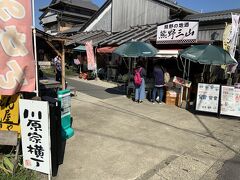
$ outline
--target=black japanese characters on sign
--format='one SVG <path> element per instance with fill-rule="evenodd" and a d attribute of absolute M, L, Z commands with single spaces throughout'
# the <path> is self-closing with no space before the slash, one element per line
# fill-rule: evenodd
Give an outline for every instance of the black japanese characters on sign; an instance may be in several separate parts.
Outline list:
<path fill-rule="evenodd" d="M 51 164 L 50 131 L 50 121 L 49 106 L 48 102 L 44 101 L 29 100 L 23 99 L 19 99 L 20 114 L 21 132 L 23 159 L 25 169 L 26 168 L 48 174 L 51 174 Z"/>
<path fill-rule="evenodd" d="M 198 32 L 198 22 L 177 21 L 176 21 L 170 23 L 158 26 L 157 33 L 157 42 L 159 43 L 163 43 L 166 41 L 180 41 L 184 42 L 196 40 Z"/>
<path fill-rule="evenodd" d="M 19 109 L 18 105 L 19 101 L 19 96 L 17 93 L 16 95 L 10 96 L 1 96 L 0 94 L 0 130 L 15 131 L 20 132 L 20 128 L 19 113 Z"/>
<path fill-rule="evenodd" d="M 190 28 L 188 30 L 188 32 L 183 33 L 183 28 L 189 27 L 189 24 L 190 23 L 179 23 L 176 24 L 172 23 L 174 24 L 164 25 L 164 30 L 161 30 L 160 33 L 160 38 L 165 39 L 171 37 L 169 38 L 173 39 L 181 37 L 185 37 L 192 36 L 195 34 L 195 31 Z"/>
<path fill-rule="evenodd" d="M 30 114 L 29 110 L 25 109 L 23 115 L 25 117 L 23 118 L 28 120 L 27 125 L 28 129 L 29 127 L 29 132 L 27 135 L 29 138 L 29 142 L 32 142 L 34 145 L 31 144 L 27 146 L 28 151 L 32 156 L 30 159 L 36 162 L 36 167 L 39 167 L 41 162 L 44 162 L 44 151 L 45 151 L 41 144 L 42 136 L 42 126 L 41 122 L 42 118 L 42 112 L 40 111 L 37 112 L 37 115 L 35 112 L 31 112 Z"/>

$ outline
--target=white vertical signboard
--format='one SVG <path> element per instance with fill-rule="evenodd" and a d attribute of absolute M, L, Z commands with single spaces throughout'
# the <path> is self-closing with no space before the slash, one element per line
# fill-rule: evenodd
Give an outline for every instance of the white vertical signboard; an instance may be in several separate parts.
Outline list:
<path fill-rule="evenodd" d="M 240 89 L 235 88 L 231 86 L 222 86 L 221 97 L 221 113 L 222 115 L 226 115 L 240 117 Z"/>
<path fill-rule="evenodd" d="M 51 174 L 51 162 L 50 139 L 50 125 L 49 106 L 48 102 L 41 101 L 29 100 L 20 99 L 19 105 L 20 109 L 20 119 L 21 127 L 22 145 L 23 159 L 24 167 L 30 169 L 44 173 Z"/>
<path fill-rule="evenodd" d="M 197 99 L 196 106 L 196 110 L 201 111 L 214 113 L 218 113 L 220 90 L 220 85 L 214 84 L 208 84 L 200 83 L 198 84 Z"/>

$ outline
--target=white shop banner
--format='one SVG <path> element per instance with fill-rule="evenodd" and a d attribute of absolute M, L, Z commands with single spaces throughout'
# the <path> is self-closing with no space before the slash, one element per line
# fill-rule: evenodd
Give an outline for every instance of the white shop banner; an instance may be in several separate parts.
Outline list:
<path fill-rule="evenodd" d="M 196 110 L 201 111 L 214 113 L 218 113 L 219 102 L 220 90 L 220 85 L 216 84 L 208 84 L 200 83 L 198 84 L 197 97 L 196 106 Z"/>
<path fill-rule="evenodd" d="M 157 31 L 157 44 L 180 43 L 192 43 L 197 41 L 198 31 L 199 24 L 198 21 L 174 21 L 172 22 L 171 22 L 158 26 Z"/>
<path fill-rule="evenodd" d="M 49 106 L 48 102 L 42 101 L 28 100 L 20 99 L 19 105 L 20 109 L 20 117 L 21 129 L 22 145 L 23 159 L 24 167 L 30 169 L 44 173 L 51 174 L 51 162 L 50 139 L 50 123 Z"/>

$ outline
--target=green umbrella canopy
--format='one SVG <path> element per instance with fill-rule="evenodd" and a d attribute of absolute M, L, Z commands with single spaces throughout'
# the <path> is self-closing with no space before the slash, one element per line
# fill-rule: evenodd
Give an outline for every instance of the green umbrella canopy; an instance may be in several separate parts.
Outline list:
<path fill-rule="evenodd" d="M 229 53 L 222 48 L 217 46 L 211 45 L 194 45 L 180 52 L 180 57 L 182 57 L 191 61 L 201 63 L 199 64 L 215 65 L 234 64 L 238 63 L 237 62 L 236 60 L 231 57 Z"/>
<path fill-rule="evenodd" d="M 149 43 L 141 42 L 137 42 L 133 41 L 124 44 L 120 46 L 113 51 L 114 54 L 117 54 L 123 57 L 152 57 L 156 55 L 157 53 L 157 49 L 150 44 Z"/>
<path fill-rule="evenodd" d="M 85 46 L 81 45 L 80 45 L 76 47 L 72 50 L 76 51 L 85 52 L 86 50 Z"/>

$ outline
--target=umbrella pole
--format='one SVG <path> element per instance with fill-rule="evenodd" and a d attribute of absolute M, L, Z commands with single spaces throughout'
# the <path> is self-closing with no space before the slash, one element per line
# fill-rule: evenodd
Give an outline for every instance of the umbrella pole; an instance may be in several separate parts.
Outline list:
<path fill-rule="evenodd" d="M 188 89 L 186 86 L 186 109 L 188 109 Z M 189 80 L 190 71 L 190 67 L 191 63 L 189 59 L 188 67 L 187 80 Z"/>
<path fill-rule="evenodd" d="M 130 68 L 131 64 L 130 66 L 131 58 L 128 58 L 128 81 L 130 84 L 130 73 L 131 69 L 130 71 L 131 66 Z"/>
<path fill-rule="evenodd" d="M 180 99 L 180 107 L 182 107 L 183 99 L 183 86 L 181 86 Z M 186 73 L 186 59 L 183 60 L 185 60 L 184 65 L 183 79 L 185 79 Z"/>

